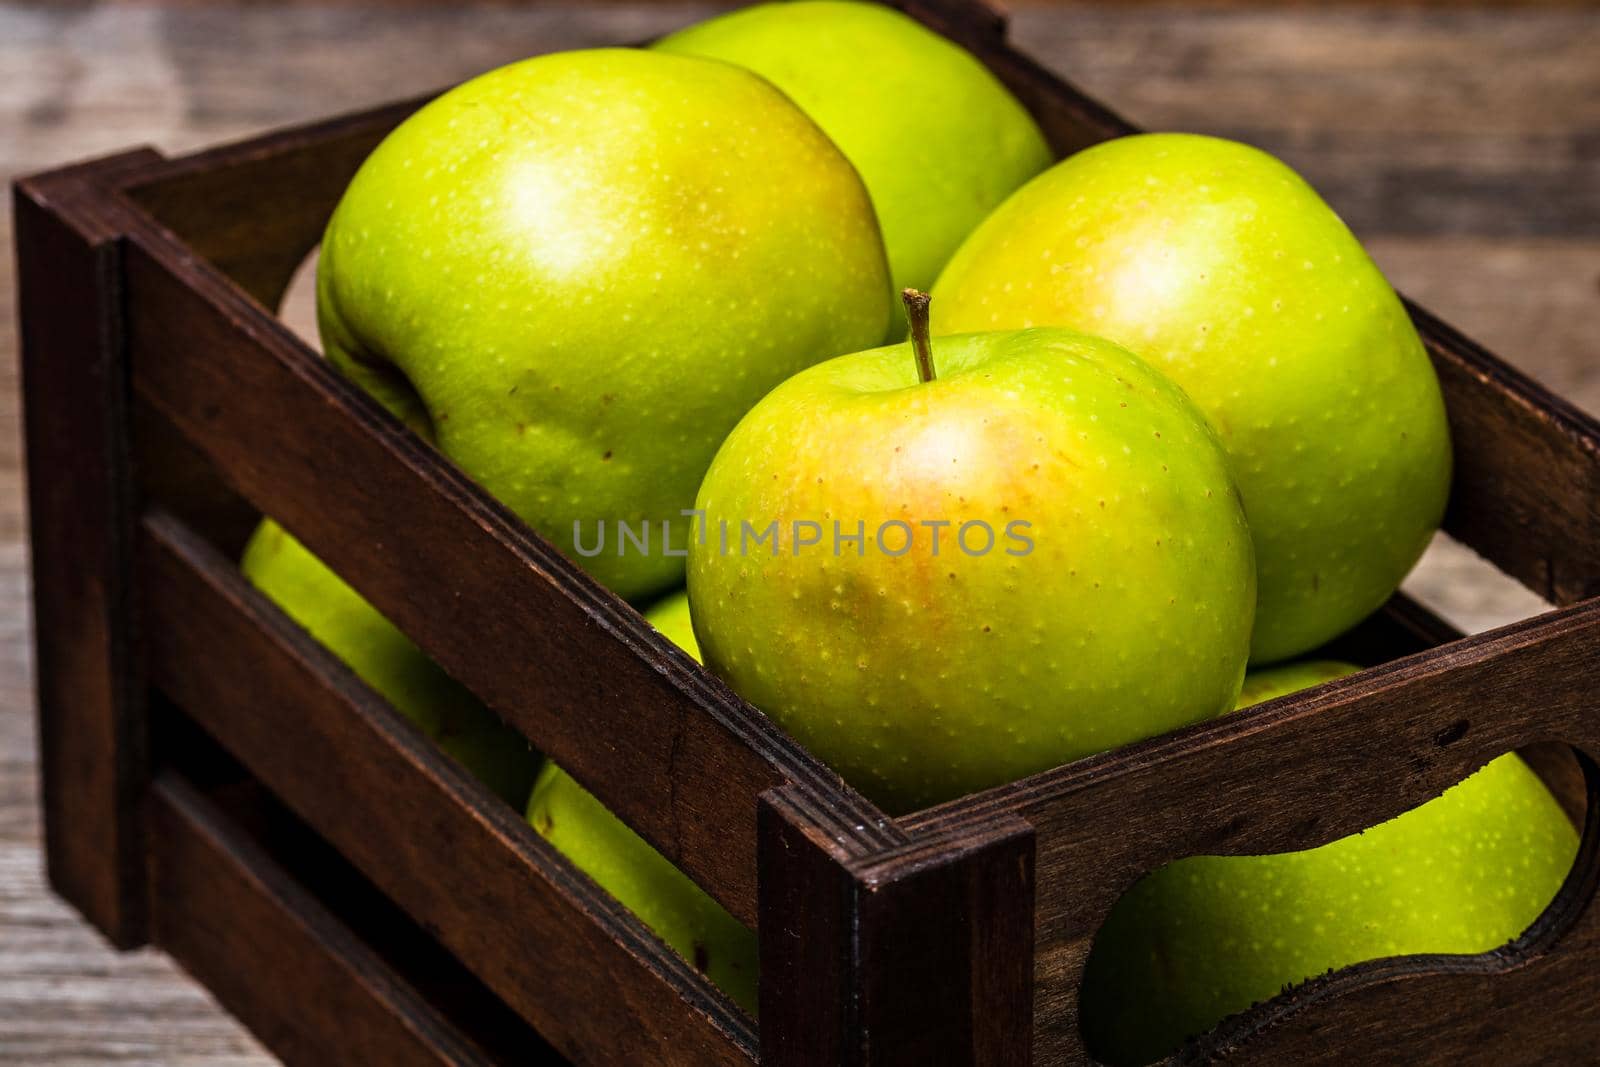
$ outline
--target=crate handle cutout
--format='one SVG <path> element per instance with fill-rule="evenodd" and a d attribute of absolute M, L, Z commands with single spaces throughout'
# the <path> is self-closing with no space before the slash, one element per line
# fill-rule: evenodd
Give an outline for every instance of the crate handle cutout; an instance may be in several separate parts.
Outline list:
<path fill-rule="evenodd" d="M 1430 799 L 1503 752 L 1542 742 L 1564 741 L 1591 758 L 1600 751 L 1600 724 L 1592 713 L 1592 666 L 1600 660 L 1600 599 L 1421 652 L 1208 722 L 931 809 L 903 821 L 915 837 L 1013 814 L 1031 823 L 1037 836 L 1038 885 L 1036 923 L 1038 1055 L 1076 1062 L 1085 1056 L 1077 1021 L 1077 995 L 1090 945 L 1115 900 L 1144 873 L 1186 856 L 1263 854 L 1315 847 L 1388 819 Z M 1138 834 L 1106 834 L 1100 828 L 1105 812 L 1141 811 Z M 1582 936 L 1572 941 L 1569 952 L 1593 964 L 1592 949 Z M 1589 892 L 1587 876 L 1571 881 L 1564 892 Z"/>
<path fill-rule="evenodd" d="M 1259 1043 L 1270 1051 L 1270 1031 L 1278 1027 L 1331 1026 L 1326 1015 L 1350 1016 L 1356 999 L 1377 995 L 1371 988 L 1397 982 L 1425 981 L 1437 988 L 1420 1002 L 1454 1004 L 1489 977 L 1529 969 L 1541 972 L 1528 980 L 1550 986 L 1554 979 L 1542 973 L 1545 968 L 1571 969 L 1573 955 L 1594 942 L 1597 910 L 1589 907 L 1600 878 L 1600 772 L 1594 761 L 1569 748 L 1565 756 L 1584 779 L 1586 805 L 1570 864 L 1528 926 L 1506 942 L 1476 953 L 1417 952 L 1395 957 L 1372 952 L 1367 960 L 1318 974 L 1302 975 L 1281 993 L 1266 992 L 1254 1006 L 1234 1011 L 1197 1036 L 1170 1042 L 1170 1055 L 1183 1062 L 1245 1051 L 1256 1056 Z M 1248 857 L 1229 856 L 1201 877 L 1217 878 L 1220 885 L 1241 890 L 1237 902 L 1224 898 L 1217 888 L 1199 905 L 1219 917 L 1231 905 L 1240 910 L 1223 922 L 1228 934 L 1247 940 L 1267 912 L 1266 893 L 1273 883 L 1262 881 L 1259 892 L 1249 889 Z M 1106 929 L 1097 930 L 1080 991 L 1080 1018 L 1086 1045 L 1096 1053 L 1090 1012 L 1112 1006 L 1107 998 L 1155 991 L 1117 984 L 1115 962 L 1098 959 Z M 1337 939 L 1341 931 L 1362 927 L 1369 936 L 1381 940 L 1386 932 L 1371 919 L 1349 919 L 1336 908 L 1332 914 L 1315 916 L 1319 930 L 1326 923 L 1330 937 Z M 1449 850 L 1454 840 L 1448 832 L 1420 841 L 1413 830 L 1406 843 L 1419 849 Z M 1120 929 L 1132 939 L 1119 944 L 1121 952 L 1155 951 L 1153 943 L 1124 924 Z M 1284 910 L 1271 929 L 1258 931 L 1262 940 L 1296 936 L 1299 925 L 1285 935 L 1284 923 L 1292 917 Z M 1144 995 L 1141 1010 L 1159 1017 L 1172 1007 Z M 1293 889 L 1312 875 L 1305 872 L 1288 874 L 1289 897 L 1284 898 L 1300 905 Z M 1396 850 L 1392 846 L 1367 856 L 1377 874 L 1384 858 Z M 1423 1012 L 1412 1016 L 1411 1025 L 1438 1025 L 1442 1021 Z M 1356 902 L 1387 890 L 1363 887 L 1348 894 Z M 1511 984 L 1496 985 L 1491 993 L 1502 1001 L 1514 997 Z M 1147 903 L 1139 913 L 1138 923 L 1162 922 Z M 1106 1036 L 1100 1040 L 1121 1042 L 1134 1038 L 1123 1024 L 1116 1037 Z M 1112 907 L 1121 906 L 1153 873 L 1132 886 Z M 1552 796 L 1561 820 L 1570 820 L 1573 814 Z M 1485 871 L 1489 877 L 1479 887 L 1484 894 L 1492 891 L 1494 871 Z M 1162 868 L 1173 878 L 1183 877 L 1181 867 Z M 1413 942 L 1428 939 L 1420 928 L 1411 934 Z M 1494 977 L 1494 983 L 1516 983 L 1524 979 Z M 1164 1032 L 1178 1036 L 1169 1015 Z M 1382 909 L 1386 901 L 1375 901 L 1375 909 Z M 1097 973 L 1097 965 L 1113 967 Z M 1252 906 L 1259 900 L 1260 914 Z M 1181 958 L 1192 958 L 1188 949 Z"/>

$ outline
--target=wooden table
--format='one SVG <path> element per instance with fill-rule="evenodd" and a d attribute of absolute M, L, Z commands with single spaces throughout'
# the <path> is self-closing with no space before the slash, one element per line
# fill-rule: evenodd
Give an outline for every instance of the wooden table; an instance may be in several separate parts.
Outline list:
<path fill-rule="evenodd" d="M 1018 13 L 1014 37 L 1029 50 L 1142 125 L 1235 135 L 1277 152 L 1301 170 L 1347 218 L 1398 286 L 1589 410 L 1600 410 L 1600 62 L 1600 12 L 1578 10 L 1272 11 L 1232 8 L 1209 12 L 1085 7 Z M 297 5 L 216 10 L 92 3 L 58 8 L 0 6 L 0 174 L 10 176 L 144 141 L 175 151 L 367 105 L 447 83 L 533 51 L 636 39 L 685 22 L 705 9 L 676 5 L 465 9 L 408 7 L 388 13 Z M 40 868 L 11 270 L 10 254 L 0 259 L 0 900 L 0 1062 L 36 1064 L 259 1064 L 272 1059 L 171 964 L 152 952 L 115 955 L 45 888 Z M 1407 587 L 1470 631 L 1538 611 L 1541 604 L 1457 547 L 1439 544 Z M 306 323 L 303 290 L 290 315 Z M 9 246 L 8 215 L 0 217 L 0 235 Z"/>

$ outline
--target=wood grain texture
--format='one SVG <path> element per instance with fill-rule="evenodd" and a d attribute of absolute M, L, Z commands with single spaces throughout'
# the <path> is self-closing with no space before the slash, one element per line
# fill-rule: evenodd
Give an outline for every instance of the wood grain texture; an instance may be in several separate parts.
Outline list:
<path fill-rule="evenodd" d="M 510 808 L 492 796 L 247 583 L 230 563 L 172 520 L 158 517 L 146 521 L 152 679 L 225 748 L 516 1011 L 568 1055 L 607 1062 L 748 1063 L 754 1055 L 752 1027 L 734 1006 L 620 907 L 601 896 Z M 252 663 L 253 682 L 240 689 L 235 664 Z"/>
<path fill-rule="evenodd" d="M 35 269 L 21 278 L 19 328 L 25 386 L 30 397 L 27 450 L 35 477 L 30 480 L 41 762 L 45 774 L 46 854 L 51 883 L 121 949 L 144 943 L 144 859 L 136 806 L 147 779 L 141 676 L 137 657 L 131 536 L 136 508 L 122 315 L 121 259 L 117 223 L 102 210 L 104 191 L 122 170 L 148 162 L 149 154 L 136 152 L 22 182 L 15 188 L 17 255 Z"/>
<path fill-rule="evenodd" d="M 333 1062 L 488 1067 L 494 1062 L 389 969 L 359 940 L 188 783 L 166 776 L 155 781 L 150 802 L 152 934 L 155 941 L 201 980 L 289 1064 L 313 1065 Z"/>
<path fill-rule="evenodd" d="M 1004 818 L 964 827 L 954 835 L 926 834 L 908 845 L 852 863 L 862 978 L 859 987 L 861 1063 L 947 1063 L 1023 1067 L 1032 1062 L 1035 885 L 1033 828 L 1022 819 Z"/>
<path fill-rule="evenodd" d="M 1554 603 L 1569 604 L 1600 594 L 1600 423 L 1513 370 L 1426 311 L 1413 305 L 1410 310 L 1429 347 L 1446 400 L 1455 459 L 1454 483 L 1444 526 L 1451 535 L 1483 554 L 1538 595 Z"/>
<path fill-rule="evenodd" d="M 1600 405 L 1600 213 L 1594 209 L 1600 118 L 1588 104 L 1599 92 L 1600 19 L 1581 12 L 1267 11 L 1208 12 L 1087 8 L 1071 11 L 1020 10 L 1014 36 L 1030 51 L 1145 126 L 1209 130 L 1244 137 L 1282 154 L 1312 180 L 1352 223 L 1399 286 L 1550 386 L 1593 410 Z M 0 7 L 0 171 L 13 174 L 150 140 L 177 151 L 428 90 L 529 51 L 648 36 L 705 10 L 689 7 L 417 8 L 380 17 L 359 10 L 162 8 L 92 5 L 67 8 Z M 13 331 L 0 328 L 0 1061 L 29 1063 L 256 1064 L 261 1051 L 157 954 L 114 956 L 42 885 L 37 866 L 38 828 L 20 483 Z M 1469 551 L 1444 542 L 1407 586 L 1471 632 L 1540 609 L 1537 599 L 1493 574 Z M 0 321 L 13 319 L 10 257 L 0 257 Z"/>
<path fill-rule="evenodd" d="M 294 271 L 319 240 L 329 215 L 357 168 L 385 134 L 419 106 L 421 101 L 407 101 L 345 119 L 335 119 L 297 131 L 289 142 L 259 156 L 223 147 L 185 157 L 182 165 L 161 169 L 160 179 L 136 184 L 129 193 L 165 226 L 183 235 L 190 247 L 227 274 L 266 307 L 276 309 Z M 240 182 L 237 170 L 249 167 L 253 179 Z"/>
<path fill-rule="evenodd" d="M 1008 1066 L 1031 1063 L 1033 951 L 1033 832 L 1023 820 L 1005 818 L 871 854 L 852 853 L 830 833 L 826 801 L 792 785 L 764 795 L 759 815 L 762 881 L 761 914 L 761 1063 L 791 1067 L 821 1064 L 868 1065 L 957 1063 Z"/>

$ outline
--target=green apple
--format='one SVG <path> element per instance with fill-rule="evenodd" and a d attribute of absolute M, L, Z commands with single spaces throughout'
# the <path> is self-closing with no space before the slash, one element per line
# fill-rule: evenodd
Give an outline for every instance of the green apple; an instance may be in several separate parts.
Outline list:
<path fill-rule="evenodd" d="M 1106 337 L 1137 352 L 1175 380 L 1209 417 L 1233 460 L 1255 541 L 1260 588 L 1251 662 L 1268 663 L 1303 653 L 1341 633 L 1382 604 L 1421 554 L 1443 515 L 1452 457 L 1444 406 L 1433 368 L 1400 301 L 1343 222 L 1293 170 L 1261 151 L 1227 140 L 1182 134 L 1153 134 L 1116 139 L 1076 154 L 1026 185 L 983 223 L 954 256 L 935 287 L 934 333 L 1060 324 Z"/>
<path fill-rule="evenodd" d="M 872 799 L 896 813 L 927 805 L 1219 714 L 1233 707 L 1243 675 L 1255 594 L 1251 542 L 1226 459 L 1205 421 L 1176 387 L 1132 354 L 1108 342 L 1058 328 L 938 338 L 929 350 L 911 342 L 842 357 L 801 372 L 775 389 L 742 420 L 715 457 L 697 500 L 705 528 L 689 547 L 688 587 L 697 635 L 708 666 Z"/>
<path fill-rule="evenodd" d="M 789 96 L 823 128 L 860 172 L 877 210 L 896 287 L 927 289 L 963 238 L 1011 192 L 1051 163 L 1051 151 L 1033 118 L 983 64 L 965 50 L 902 13 L 877 3 L 802 0 L 754 5 L 679 31 L 654 44 L 655 49 L 728 61 L 761 74 Z"/>
<path fill-rule="evenodd" d="M 246 578 L 362 679 L 497 794 L 519 809 L 525 802 L 540 760 L 521 735 L 506 725 L 458 683 L 452 679 L 363 598 L 276 523 L 268 520 L 259 525 L 246 547 L 240 566 Z"/>
<path fill-rule="evenodd" d="M 319 327 L 328 357 L 398 413 L 426 425 L 441 451 L 611 589 L 634 599 L 681 584 L 687 509 L 715 449 L 740 416 L 772 386 L 813 361 L 881 340 L 891 316 L 886 259 L 868 195 L 853 167 L 815 124 L 765 80 L 725 63 L 630 49 L 559 53 L 519 62 L 476 78 L 428 104 L 387 137 L 360 168 L 329 222 L 318 273 Z M 650 532 L 647 551 L 621 538 L 616 522 Z"/>
<path fill-rule="evenodd" d="M 652 929 L 660 938 L 752 1014 L 756 1013 L 757 949 L 756 936 L 554 764 L 547 764 L 535 785 L 526 815 L 535 830 Z M 645 616 L 665 635 L 697 658 L 686 595 L 680 592 L 666 599 Z"/>
<path fill-rule="evenodd" d="M 1096 939 L 1085 974 L 1080 1004 L 1084 1038 L 1096 1059 L 1113 1065 L 1146 1063 L 1164 1056 L 1189 1037 L 1303 979 L 1368 959 L 1419 953 L 1478 953 L 1496 948 L 1521 934 L 1552 900 L 1574 862 L 1579 839 L 1568 817 L 1536 775 L 1514 754 L 1507 754 L 1426 804 L 1383 824 L 1312 850 L 1258 857 L 1192 857 L 1174 862 L 1142 879 L 1117 903 Z M 1356 669 L 1346 665 L 1296 664 L 1246 682 L 1246 690 L 1263 701 Z"/>

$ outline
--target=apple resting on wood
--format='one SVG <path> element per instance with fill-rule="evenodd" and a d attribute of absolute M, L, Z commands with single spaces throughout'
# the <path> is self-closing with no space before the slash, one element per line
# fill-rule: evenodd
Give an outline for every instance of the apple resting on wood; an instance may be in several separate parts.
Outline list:
<path fill-rule="evenodd" d="M 756 1012 L 757 949 L 756 936 L 552 762 L 540 774 L 526 812 L 534 829 L 752 1015 Z M 698 660 L 686 595 L 680 592 L 665 599 L 645 615 L 668 638 Z"/>

